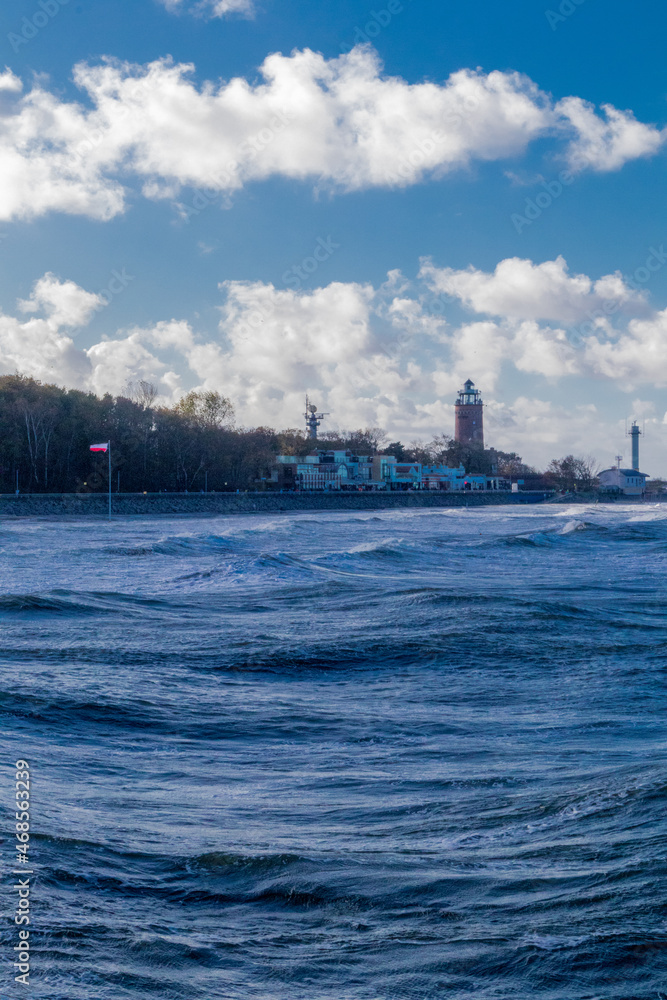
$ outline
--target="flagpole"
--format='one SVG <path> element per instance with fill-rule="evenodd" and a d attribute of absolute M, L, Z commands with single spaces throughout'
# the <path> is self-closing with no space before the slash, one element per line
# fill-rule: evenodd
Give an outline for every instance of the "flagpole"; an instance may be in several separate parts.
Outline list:
<path fill-rule="evenodd" d="M 108 515 L 110 521 L 111 519 L 111 445 L 109 440 L 107 449 L 108 457 Z"/>

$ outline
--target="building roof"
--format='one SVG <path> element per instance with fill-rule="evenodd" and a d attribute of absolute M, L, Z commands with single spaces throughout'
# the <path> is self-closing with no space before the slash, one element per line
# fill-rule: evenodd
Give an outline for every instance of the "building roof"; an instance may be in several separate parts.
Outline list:
<path fill-rule="evenodd" d="M 647 478 L 649 474 L 643 473 L 637 470 L 633 469 L 620 469 L 616 467 L 611 467 L 613 468 L 603 470 L 600 474 L 612 472 L 615 473 L 620 473 L 627 477 L 630 476 L 639 476 Z"/>

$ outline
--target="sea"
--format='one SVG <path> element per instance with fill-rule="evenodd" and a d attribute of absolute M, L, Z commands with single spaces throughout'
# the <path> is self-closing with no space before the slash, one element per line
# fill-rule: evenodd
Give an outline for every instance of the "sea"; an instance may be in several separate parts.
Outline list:
<path fill-rule="evenodd" d="M 0 997 L 36 1000 L 596 1000 L 658 1000 L 667 996 L 667 505 L 617 503 L 151 519 L 3 519 L 0 523 L 1 788 L 4 920 L 1 927 Z M 15 981 L 17 882 L 30 870 L 30 986 Z M 29 869 L 15 861 L 15 761 L 30 765 Z"/>

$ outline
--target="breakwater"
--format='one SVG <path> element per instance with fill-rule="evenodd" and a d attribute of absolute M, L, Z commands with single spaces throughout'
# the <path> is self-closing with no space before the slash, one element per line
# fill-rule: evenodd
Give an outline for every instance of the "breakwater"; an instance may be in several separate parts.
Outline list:
<path fill-rule="evenodd" d="M 331 493 L 225 493 L 189 494 L 182 493 L 142 494 L 112 494 L 112 515 L 119 516 L 229 515 L 250 513 L 265 514 L 317 510 L 373 510 L 406 508 L 477 507 L 513 504 L 535 504 L 550 498 L 553 494 L 530 492 L 515 493 L 505 492 L 454 493 L 425 491 L 413 493 L 354 492 Z M 46 494 L 0 495 L 0 516 L 19 517 L 81 516 L 104 517 L 108 515 L 108 495 L 99 493 L 77 494 Z"/>

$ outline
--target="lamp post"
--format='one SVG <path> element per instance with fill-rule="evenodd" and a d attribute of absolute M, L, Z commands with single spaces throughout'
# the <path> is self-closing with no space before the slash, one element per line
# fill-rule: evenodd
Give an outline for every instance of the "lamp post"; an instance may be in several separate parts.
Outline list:
<path fill-rule="evenodd" d="M 106 452 L 108 457 L 108 516 L 111 520 L 111 448 L 110 441 L 103 443 L 90 445 L 90 452 Z"/>

